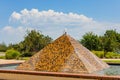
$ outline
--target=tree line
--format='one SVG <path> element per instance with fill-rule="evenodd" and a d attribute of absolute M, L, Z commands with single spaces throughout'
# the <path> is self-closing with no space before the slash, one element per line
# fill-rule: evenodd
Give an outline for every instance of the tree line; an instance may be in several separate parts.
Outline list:
<path fill-rule="evenodd" d="M 17 44 L 9 44 L 8 48 L 5 44 L 1 43 L 3 44 L 0 44 L 0 51 L 4 51 L 5 53 L 6 50 L 13 49 L 18 51 L 22 54 L 20 55 L 24 57 L 25 56 L 31 56 L 35 53 L 42 49 L 43 48 L 48 44 L 52 42 L 52 38 L 48 36 L 43 35 L 43 34 L 38 31 L 34 30 L 30 30 L 32 31 L 27 31 L 27 35 L 25 36 L 23 41 L 22 41 Z"/>
<path fill-rule="evenodd" d="M 105 30 L 107 31 L 103 34 L 105 35 L 100 36 L 95 34 L 92 32 L 85 33 L 85 35 L 83 35 L 82 39 L 79 40 L 79 42 L 87 48 L 92 51 L 94 50 L 95 51 L 104 51 L 104 55 L 106 55 L 108 51 L 109 52 L 113 52 L 120 53 L 120 33 L 119 33 L 115 30 Z M 6 50 L 13 49 L 19 51 L 21 54 L 21 56 L 32 56 L 32 55 L 40 50 L 53 41 L 53 39 L 51 37 L 43 35 L 43 34 L 38 31 L 34 30 L 30 30 L 32 31 L 27 31 L 27 33 L 24 38 L 24 40 L 16 44 L 9 44 L 9 46 L 6 46 L 5 43 L 1 43 L 0 46 L 0 52 L 5 52 Z"/>
<path fill-rule="evenodd" d="M 119 33 L 115 30 L 106 30 L 106 31 L 103 36 L 99 36 L 93 33 L 94 32 L 89 32 L 84 35 L 83 36 L 81 40 L 79 40 L 80 42 L 81 43 L 90 50 L 93 51 L 91 50 L 100 51 L 104 51 L 104 57 L 107 53 L 108 52 L 113 52 L 120 53 L 120 33 Z"/>

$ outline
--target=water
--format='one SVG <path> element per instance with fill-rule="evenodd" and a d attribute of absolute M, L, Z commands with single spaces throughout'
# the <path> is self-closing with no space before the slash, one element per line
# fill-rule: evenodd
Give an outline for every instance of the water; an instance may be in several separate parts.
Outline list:
<path fill-rule="evenodd" d="M 3 69 L 11 70 L 15 70 L 16 68 L 19 64 L 10 64 L 8 65 L 0 65 L 0 69 L 5 70 Z"/>
<path fill-rule="evenodd" d="M 111 67 L 103 70 L 95 73 L 95 74 L 104 75 L 120 75 L 120 65 L 110 65 Z M 11 64 L 9 65 L 3 65 L 1 66 L 0 64 L 0 69 L 5 70 L 3 69 L 11 70 L 15 70 L 16 68 L 19 64 Z"/>
<path fill-rule="evenodd" d="M 120 65 L 110 65 L 110 68 L 105 69 L 98 72 L 96 72 L 96 74 L 103 75 L 120 75 Z"/>

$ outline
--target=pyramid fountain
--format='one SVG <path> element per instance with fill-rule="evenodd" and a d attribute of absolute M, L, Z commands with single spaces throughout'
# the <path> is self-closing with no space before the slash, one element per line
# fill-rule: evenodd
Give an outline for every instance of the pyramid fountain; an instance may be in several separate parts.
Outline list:
<path fill-rule="evenodd" d="M 57 39 L 55 41 L 48 45 L 44 48 L 34 55 L 28 60 L 21 64 L 16 68 L 19 70 L 28 70 L 37 71 L 54 72 L 58 72 L 81 73 L 91 73 L 97 71 L 102 70 L 109 67 L 106 63 L 101 60 L 91 52 L 70 36 L 69 35 L 65 33 L 66 34 L 64 34 Z"/>

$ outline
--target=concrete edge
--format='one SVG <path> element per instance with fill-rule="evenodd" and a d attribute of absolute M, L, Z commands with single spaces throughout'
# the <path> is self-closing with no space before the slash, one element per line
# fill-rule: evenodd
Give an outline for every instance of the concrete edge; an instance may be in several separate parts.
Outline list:
<path fill-rule="evenodd" d="M 35 71 L 31 71 L 17 70 L 0 70 L 0 73 L 4 73 L 17 74 L 22 74 L 31 75 L 44 76 L 49 76 L 58 77 L 62 77 L 75 78 L 79 78 L 92 79 L 96 79 L 109 80 L 109 79 L 112 80 L 110 79 L 115 80 L 120 80 L 120 76 L 102 76 L 90 74 L 80 74 L 72 73 L 68 73 L 54 72 L 45 72 Z"/>

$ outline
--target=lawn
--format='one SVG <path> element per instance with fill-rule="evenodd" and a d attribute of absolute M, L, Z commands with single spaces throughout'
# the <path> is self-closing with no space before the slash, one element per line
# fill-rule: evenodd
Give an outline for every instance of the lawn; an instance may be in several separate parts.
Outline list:
<path fill-rule="evenodd" d="M 120 63 L 120 59 L 102 59 L 104 62 L 109 63 Z"/>
<path fill-rule="evenodd" d="M 27 60 L 31 57 L 21 57 L 20 60 Z"/>

